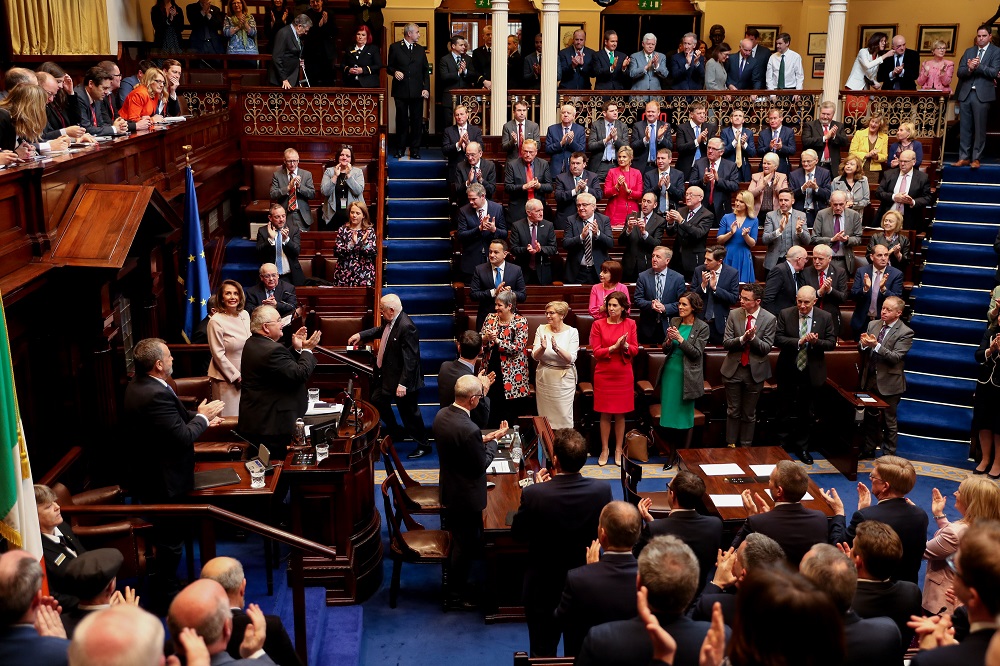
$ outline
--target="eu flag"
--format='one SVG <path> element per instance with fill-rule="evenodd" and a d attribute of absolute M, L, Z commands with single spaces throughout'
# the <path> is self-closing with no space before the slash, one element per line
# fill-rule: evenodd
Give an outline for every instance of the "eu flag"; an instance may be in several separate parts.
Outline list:
<path fill-rule="evenodd" d="M 186 241 L 187 272 L 184 283 L 185 307 L 185 320 L 183 332 L 185 340 L 189 342 L 193 331 L 199 322 L 207 316 L 207 303 L 211 293 L 196 194 L 192 168 L 186 167 L 186 182 L 184 222 Z"/>

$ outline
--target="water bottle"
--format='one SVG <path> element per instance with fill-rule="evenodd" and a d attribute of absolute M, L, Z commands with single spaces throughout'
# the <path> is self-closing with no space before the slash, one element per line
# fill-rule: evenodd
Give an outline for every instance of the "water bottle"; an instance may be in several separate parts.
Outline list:
<path fill-rule="evenodd" d="M 295 424 L 294 445 L 301 446 L 305 444 L 305 425 L 303 419 L 300 418 L 296 420 Z"/>
<path fill-rule="evenodd" d="M 534 476 L 534 471 L 529 469 L 526 474 L 527 484 L 525 485 L 532 485 L 535 483 Z"/>
<path fill-rule="evenodd" d="M 523 453 L 521 439 L 519 433 L 519 426 L 515 425 L 513 428 L 513 433 L 510 446 L 510 456 L 513 463 L 518 464 L 521 462 Z"/>

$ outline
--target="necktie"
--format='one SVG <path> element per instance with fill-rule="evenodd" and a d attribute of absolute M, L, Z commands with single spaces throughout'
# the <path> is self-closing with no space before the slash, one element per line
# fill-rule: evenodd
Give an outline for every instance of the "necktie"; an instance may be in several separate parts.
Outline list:
<path fill-rule="evenodd" d="M 878 312 L 878 296 L 880 292 L 881 280 L 881 271 L 875 270 L 873 273 L 870 304 L 868 309 L 870 317 L 874 317 Z"/>
<path fill-rule="evenodd" d="M 614 141 L 605 144 L 605 149 L 603 159 L 605 161 L 610 161 L 614 160 L 615 150 L 614 145 Z M 606 122 L 606 132 L 605 137 L 607 138 L 610 134 L 614 124 L 610 122 Z"/>
<path fill-rule="evenodd" d="M 584 238 L 584 265 L 588 267 L 593 267 L 593 232 Z M 589 224 L 588 220 L 585 224 Z"/>
<path fill-rule="evenodd" d="M 819 288 L 822 288 L 825 282 L 826 276 L 825 272 L 820 272 L 818 276 L 819 284 Z M 822 310 L 823 306 L 823 298 L 824 297 L 820 296 L 817 301 L 817 304 Z"/>
<path fill-rule="evenodd" d="M 700 140 L 701 128 L 698 124 L 695 127 L 695 139 L 696 149 L 694 157 L 695 161 L 696 161 L 702 157 L 702 154 L 700 148 Z"/>
<path fill-rule="evenodd" d="M 656 300 L 662 300 L 663 289 L 664 283 L 664 277 L 663 273 L 658 273 L 656 276 Z"/>
<path fill-rule="evenodd" d="M 839 234 L 842 230 L 841 217 L 840 215 L 835 215 L 835 221 L 833 230 L 835 235 Z M 832 244 L 831 248 L 835 254 L 840 254 L 842 246 L 842 241 L 837 241 Z"/>
<path fill-rule="evenodd" d="M 741 366 L 747 366 L 749 362 L 749 355 L 750 351 L 749 346 L 749 341 L 743 345 L 743 350 L 741 356 Z M 750 331 L 753 326 L 753 315 L 748 315 L 746 323 L 745 332 Z"/>
<path fill-rule="evenodd" d="M 793 277 L 796 291 L 802 287 L 801 276 L 800 272 L 797 271 L 793 273 Z"/>
<path fill-rule="evenodd" d="M 804 371 L 807 365 L 808 354 L 806 346 L 804 344 L 798 351 L 796 358 L 796 368 L 800 371 Z M 799 335 L 800 339 L 808 333 L 808 318 L 800 315 Z"/>
<path fill-rule="evenodd" d="M 279 230 L 276 235 L 275 240 L 275 264 L 277 268 L 278 275 L 284 274 L 282 244 L 283 236 L 282 232 Z"/>
<path fill-rule="evenodd" d="M 814 207 L 813 194 L 813 189 L 807 189 L 804 196 L 805 202 L 805 208 L 808 210 L 812 210 Z M 806 182 L 808 183 L 814 180 L 814 173 L 810 173 L 806 175 Z"/>
<path fill-rule="evenodd" d="M 656 158 L 656 146 L 657 142 L 656 135 L 656 123 L 654 122 L 649 126 L 650 128 L 649 153 L 647 158 L 649 162 L 655 162 Z"/>
<path fill-rule="evenodd" d="M 781 54 L 778 75 L 777 85 L 777 89 L 785 89 L 785 58 L 784 54 Z"/>
<path fill-rule="evenodd" d="M 694 211 L 690 211 L 692 212 L 689 212 L 686 218 L 685 223 L 690 223 L 694 216 Z"/>
<path fill-rule="evenodd" d="M 872 349 L 868 361 L 868 377 L 871 378 L 877 369 L 877 362 L 880 355 Z M 888 330 L 889 326 L 883 324 L 877 337 L 876 347 L 881 344 Z"/>
<path fill-rule="evenodd" d="M 906 194 L 908 190 L 907 179 L 909 175 L 905 173 L 901 175 L 899 187 L 897 193 L 902 194 Z M 893 210 L 903 213 L 904 212 L 904 208 L 903 204 L 898 202 L 893 205 Z"/>
<path fill-rule="evenodd" d="M 274 291 L 275 290 L 270 290 L 266 290 L 266 294 L 264 298 L 269 299 L 273 297 L 275 292 Z"/>
<path fill-rule="evenodd" d="M 501 270 L 498 266 L 495 270 L 495 277 L 494 288 L 497 290 L 502 282 Z"/>
<path fill-rule="evenodd" d="M 742 134 L 741 130 L 734 130 L 735 138 L 736 142 L 735 153 L 736 157 L 735 162 L 738 168 L 741 168 L 743 165 L 742 146 Z"/>
<path fill-rule="evenodd" d="M 746 61 L 746 59 L 741 56 L 740 61 L 739 73 L 741 77 L 742 75 Z"/>
<path fill-rule="evenodd" d="M 381 368 L 385 351 L 387 346 L 392 326 L 392 321 L 385 323 L 382 337 L 377 356 L 377 367 Z"/>
<path fill-rule="evenodd" d="M 615 55 L 613 51 L 608 51 L 608 56 L 611 68 L 612 72 L 614 68 L 615 59 Z"/>
<path fill-rule="evenodd" d="M 530 225 L 531 237 L 531 243 L 533 247 L 537 241 L 537 224 L 533 223 Z M 529 261 L 529 268 L 535 269 L 536 265 L 536 255 L 531 253 Z"/>
<path fill-rule="evenodd" d="M 713 303 L 713 291 L 707 289 L 703 310 L 706 322 L 711 322 L 714 320 Z M 710 281 L 709 286 L 711 286 L 711 277 L 715 275 L 715 271 L 711 271 Z"/>
<path fill-rule="evenodd" d="M 370 15 L 370 10 L 368 6 L 365 6 L 362 11 L 362 16 L 363 22 L 365 22 L 369 21 Z"/>
<path fill-rule="evenodd" d="M 983 58 L 985 50 L 985 48 L 980 48 L 977 55 L 977 59 L 981 61 Z"/>
<path fill-rule="evenodd" d="M 477 166 L 473 166 L 472 169 L 472 180 L 474 181 L 478 179 L 479 171 L 479 167 Z"/>
<path fill-rule="evenodd" d="M 93 126 L 96 127 L 98 126 L 97 116 L 96 109 L 96 103 L 92 103 L 91 105 L 92 117 Z"/>
<path fill-rule="evenodd" d="M 288 210 L 293 211 L 297 211 L 297 184 L 294 184 L 289 192 Z M 288 176 L 290 180 L 294 179 L 295 175 L 291 173 Z"/>
<path fill-rule="evenodd" d="M 563 137 L 565 137 L 566 136 L 569 130 L 570 129 L 562 125 L 562 129 Z"/>
<path fill-rule="evenodd" d="M 526 164 L 526 178 L 529 183 L 534 179 L 533 168 L 532 163 Z M 530 199 L 534 198 L 534 188 L 528 188 L 528 198 Z"/>
<path fill-rule="evenodd" d="M 659 211 L 661 214 L 665 214 L 668 208 L 668 203 L 667 186 L 660 187 L 659 206 Z M 662 172 L 658 174 L 658 180 L 667 177 L 668 182 L 667 172 Z"/>
<path fill-rule="evenodd" d="M 482 225 L 487 213 L 486 209 L 482 209 L 480 210 L 479 211 L 479 217 L 480 225 Z"/>
<path fill-rule="evenodd" d="M 822 159 L 822 161 L 826 162 L 830 162 L 829 142 L 824 140 L 824 149 Z M 824 137 L 829 130 L 829 125 L 824 123 L 823 128 Z"/>
<path fill-rule="evenodd" d="M 780 226 L 779 233 L 783 232 L 787 225 L 789 219 L 787 213 L 782 213 Z"/>
<path fill-rule="evenodd" d="M 710 205 L 714 205 L 714 191 L 716 182 L 718 177 L 716 166 L 712 164 L 711 169 L 713 177 L 712 181 L 710 184 L 709 192 L 708 201 Z"/>
<path fill-rule="evenodd" d="M 412 43 L 407 42 L 407 46 L 408 50 L 412 52 Z"/>
<path fill-rule="evenodd" d="M 518 125 L 518 147 L 519 152 L 523 143 L 523 123 L 519 122 Z"/>
<path fill-rule="evenodd" d="M 902 71 L 901 74 L 895 77 L 894 84 L 894 89 L 901 89 L 901 77 Z M 895 67 L 902 67 L 902 57 L 897 54 L 895 61 Z"/>

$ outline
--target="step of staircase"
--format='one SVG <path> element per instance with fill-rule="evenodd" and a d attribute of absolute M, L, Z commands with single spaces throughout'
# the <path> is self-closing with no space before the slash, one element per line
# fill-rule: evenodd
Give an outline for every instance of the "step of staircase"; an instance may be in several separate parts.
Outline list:
<path fill-rule="evenodd" d="M 388 178 L 386 192 L 387 196 L 391 198 L 409 198 L 418 199 L 427 194 L 429 190 L 433 190 L 441 180 L 446 178 L 446 172 L 439 175 L 431 173 L 415 178 Z M 430 171 L 436 172 L 438 170 L 433 168 Z"/>
<path fill-rule="evenodd" d="M 933 374 L 940 374 L 945 370 L 950 376 L 963 377 L 976 377 L 979 365 L 975 359 L 975 351 L 978 345 L 969 345 L 921 339 L 915 339 L 911 348 L 906 357 L 905 366 L 907 370 Z"/>
<path fill-rule="evenodd" d="M 968 378 L 937 375 L 905 370 L 906 388 L 905 397 L 914 400 L 928 402 L 938 402 L 967 407 L 971 407 L 977 381 Z M 948 368 L 942 368 L 946 373 Z"/>
<path fill-rule="evenodd" d="M 452 227 L 450 217 L 417 217 L 415 218 L 392 218 L 391 229 L 386 228 L 386 239 L 401 238 L 448 238 Z"/>
<path fill-rule="evenodd" d="M 994 164 L 984 164 L 980 169 L 972 169 L 968 167 L 954 167 L 947 163 L 942 172 L 942 180 L 945 185 L 950 182 L 994 185 L 1000 182 L 1000 165 Z"/>
<path fill-rule="evenodd" d="M 951 288 L 936 286 L 919 286 L 912 289 L 913 307 L 915 312 L 960 317 L 985 312 L 989 302 L 990 294 L 988 290 L 978 290 Z"/>
<path fill-rule="evenodd" d="M 972 419 L 972 407 L 967 407 L 918 401 L 904 397 L 900 402 L 897 413 L 900 421 L 905 421 L 907 432 L 916 432 L 928 437 L 951 437 L 957 432 L 970 432 Z"/>
<path fill-rule="evenodd" d="M 991 246 L 995 241 L 998 229 L 1000 229 L 1000 220 L 993 223 L 981 222 L 965 222 L 946 220 L 939 217 L 935 221 L 933 227 L 933 241 L 938 242 L 956 242 L 987 245 Z"/>
<path fill-rule="evenodd" d="M 988 290 L 994 285 L 995 267 L 969 266 L 963 266 L 933 263 L 926 263 L 921 274 L 921 281 L 923 286 L 945 286 L 956 288 L 978 290 Z"/>
<path fill-rule="evenodd" d="M 417 328 L 422 339 L 450 339 L 454 337 L 454 317 L 451 313 L 440 315 L 418 315 L 414 314 L 410 315 L 411 319 Z"/>
<path fill-rule="evenodd" d="M 914 314 L 909 323 L 910 327 L 914 330 L 916 337 L 931 340 L 946 340 L 953 342 L 978 345 L 986 325 L 985 317 L 983 320 L 922 314 Z"/>
<path fill-rule="evenodd" d="M 972 463 L 968 460 L 969 440 L 957 440 L 953 438 L 929 437 L 911 432 L 905 432 L 901 430 L 898 439 L 898 453 L 904 458 L 968 469 L 972 469 Z"/>
<path fill-rule="evenodd" d="M 1000 218 L 1000 203 L 982 203 L 978 199 L 970 201 L 938 201 L 935 211 L 935 218 L 950 221 L 959 221 L 978 222 L 987 219 L 995 219 Z"/>
<path fill-rule="evenodd" d="M 387 220 L 402 219 L 406 218 L 413 219 L 419 219 L 449 217 L 451 210 L 450 201 L 445 197 L 433 198 L 426 197 L 422 198 L 386 198 L 386 210 Z"/>
<path fill-rule="evenodd" d="M 927 243 L 926 258 L 928 262 L 969 266 L 996 266 L 996 256 L 991 244 L 952 242 L 944 242 L 933 239 Z"/>
<path fill-rule="evenodd" d="M 390 262 L 401 261 L 446 261 L 450 260 L 452 253 L 452 242 L 447 239 L 405 238 L 398 238 L 384 241 L 384 259 Z"/>
<path fill-rule="evenodd" d="M 943 183 L 939 191 L 939 198 L 948 201 L 971 201 L 991 203 L 1000 203 L 1000 183 L 995 182 L 987 183 L 949 183 Z"/>
<path fill-rule="evenodd" d="M 392 261 L 386 264 L 383 270 L 383 278 L 386 284 L 443 284 L 449 282 L 451 278 L 451 260 L 440 260 L 438 261 Z"/>

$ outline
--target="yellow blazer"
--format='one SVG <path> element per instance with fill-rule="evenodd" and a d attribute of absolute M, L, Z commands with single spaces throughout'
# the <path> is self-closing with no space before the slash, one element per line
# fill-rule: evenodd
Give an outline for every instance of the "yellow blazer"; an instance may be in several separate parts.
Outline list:
<path fill-rule="evenodd" d="M 865 128 L 856 132 L 853 137 L 850 148 L 850 154 L 857 156 L 863 163 L 869 151 L 868 130 Z M 870 165 L 870 171 L 882 171 L 883 165 L 887 162 L 888 152 L 888 133 L 879 133 L 876 143 L 877 156 L 872 161 Z"/>

